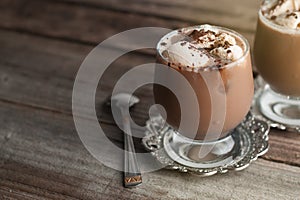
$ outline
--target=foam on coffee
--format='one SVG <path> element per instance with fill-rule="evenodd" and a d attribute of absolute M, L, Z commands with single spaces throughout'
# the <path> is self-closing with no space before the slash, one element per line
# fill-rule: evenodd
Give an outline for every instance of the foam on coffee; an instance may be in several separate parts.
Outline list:
<path fill-rule="evenodd" d="M 192 30 L 188 29 L 189 30 L 183 29 L 179 30 L 177 36 L 176 34 L 172 36 L 165 38 L 160 44 L 161 54 L 169 61 L 170 65 L 185 67 L 188 69 L 193 70 L 201 68 L 212 68 L 216 67 L 219 68 L 227 64 L 237 60 L 243 56 L 244 52 L 244 48 L 242 43 L 236 40 L 236 38 L 228 33 L 223 31 L 217 30 L 209 26 L 204 27 L 206 28 L 201 28 Z"/>
<path fill-rule="evenodd" d="M 262 12 L 263 15 L 268 19 L 274 23 L 281 26 L 292 29 L 300 30 L 300 0 L 267 0 L 269 1 L 264 1 L 261 8 Z"/>

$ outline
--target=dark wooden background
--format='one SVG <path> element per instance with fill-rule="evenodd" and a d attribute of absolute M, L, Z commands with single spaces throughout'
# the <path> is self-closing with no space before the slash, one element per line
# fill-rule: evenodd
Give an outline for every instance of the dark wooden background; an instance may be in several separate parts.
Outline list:
<path fill-rule="evenodd" d="M 123 189 L 122 184 L 122 176 L 120 172 L 106 167 L 91 156 L 80 141 L 73 122 L 71 106 L 73 84 L 78 68 L 85 57 L 98 43 L 115 34 L 132 28 L 152 26 L 175 28 L 198 24 L 209 23 L 229 27 L 241 33 L 253 44 L 259 2 L 250 0 L 100 0 L 0 0 L 0 153 L 0 199 L 159 199 L 300 199 L 300 135 L 296 133 L 272 130 L 270 134 L 270 150 L 266 155 L 256 161 L 247 170 L 205 178 L 164 170 L 144 174 L 142 186 L 132 189 Z M 122 134 L 115 124 L 112 118 L 101 106 L 112 90 L 113 85 L 124 72 L 136 65 L 154 61 L 155 57 L 153 51 L 142 51 L 129 54 L 117 60 L 101 81 L 96 99 L 99 120 L 102 126 L 111 133 L 109 138 L 122 147 Z M 152 102 L 151 87 L 144 87 L 136 92 L 142 101 L 132 113 L 138 123 L 143 124 L 148 116 L 148 108 Z M 136 141 L 137 148 L 141 148 L 140 143 Z"/>

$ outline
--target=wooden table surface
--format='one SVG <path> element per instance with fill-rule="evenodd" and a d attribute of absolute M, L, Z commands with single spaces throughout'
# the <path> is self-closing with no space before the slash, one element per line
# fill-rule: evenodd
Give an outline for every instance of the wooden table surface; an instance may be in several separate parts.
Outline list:
<path fill-rule="evenodd" d="M 84 58 L 98 43 L 115 34 L 133 28 L 149 26 L 163 27 L 173 29 L 198 24 L 209 23 L 231 28 L 241 33 L 253 44 L 259 1 L 246 0 L 108 0 L 0 0 L 0 149 L 0 199 L 161 199 L 300 199 L 300 134 L 271 130 L 269 137 L 270 148 L 267 154 L 260 158 L 244 171 L 230 173 L 204 178 L 163 169 L 143 175 L 143 185 L 133 189 L 125 189 L 122 185 L 122 174 L 103 165 L 91 156 L 81 142 L 75 129 L 72 114 L 72 92 L 75 76 Z M 106 73 L 96 94 L 96 104 L 99 121 L 104 128 L 111 133 L 109 137 L 116 144 L 122 146 L 122 132 L 118 129 L 110 115 L 103 111 L 102 104 L 111 93 L 113 86 L 121 75 L 132 67 L 140 64 L 155 61 L 155 56 L 151 50 L 131 53 L 117 60 Z M 148 117 L 148 108 L 153 102 L 150 87 L 143 87 L 135 93 L 143 100 L 132 115 L 142 125 Z M 142 148 L 140 141 L 135 140 L 137 148 Z"/>

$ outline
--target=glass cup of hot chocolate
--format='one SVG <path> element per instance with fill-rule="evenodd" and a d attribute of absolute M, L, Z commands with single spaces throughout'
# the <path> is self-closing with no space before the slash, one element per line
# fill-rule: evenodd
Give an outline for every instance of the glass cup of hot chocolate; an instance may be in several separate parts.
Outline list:
<path fill-rule="evenodd" d="M 234 153 L 240 150 L 241 142 L 238 135 L 236 129 L 244 119 L 250 108 L 253 96 L 254 89 L 249 45 L 246 39 L 238 33 L 232 30 L 226 28 L 209 25 L 201 25 L 181 29 L 173 31 L 163 37 L 159 42 L 157 46 L 157 61 L 158 65 L 162 65 L 166 68 L 156 68 L 155 75 L 156 83 L 163 83 L 170 86 L 173 90 L 161 85 L 154 85 L 154 91 L 155 103 L 162 105 L 165 111 L 161 111 L 161 115 L 166 115 L 166 122 L 174 129 L 174 133 L 168 136 L 164 143 L 169 155 L 175 160 L 185 165 L 196 167 L 202 167 L 206 164 L 211 164 L 220 165 L 221 162 L 227 163 L 234 159 Z M 185 79 L 190 87 L 183 84 Z M 177 77 L 176 73 L 180 75 L 184 80 Z M 199 118 L 194 114 L 199 112 Z"/>
<path fill-rule="evenodd" d="M 300 50 L 300 0 L 267 0 L 262 3 L 259 13 L 254 49 L 254 58 L 256 66 L 261 76 L 265 82 L 261 94 L 256 98 L 257 103 L 256 104 L 260 112 L 270 121 L 286 127 L 294 127 L 299 129 L 300 125 L 300 58 L 299 54 Z"/>

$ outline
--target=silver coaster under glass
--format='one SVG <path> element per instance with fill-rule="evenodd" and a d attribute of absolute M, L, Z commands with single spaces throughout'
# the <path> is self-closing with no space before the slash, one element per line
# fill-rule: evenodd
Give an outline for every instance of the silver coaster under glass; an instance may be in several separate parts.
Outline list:
<path fill-rule="evenodd" d="M 278 100 L 276 104 L 272 103 L 276 97 L 277 94 L 273 94 L 272 90 L 269 89 L 267 84 L 264 81 L 261 76 L 257 76 L 255 80 L 255 93 L 251 109 L 252 114 L 256 116 L 255 117 L 268 123 L 270 127 L 285 131 L 297 132 L 300 133 L 300 128 L 299 115 L 300 110 L 299 109 L 300 100 L 292 100 L 288 99 L 289 103 L 294 101 L 295 106 L 289 105 L 283 102 L 282 98 L 278 97 Z M 259 100 L 263 97 L 263 101 Z M 295 119 L 289 119 L 294 117 L 294 115 Z M 262 108 L 264 112 L 261 111 Z M 299 125 L 294 125 L 298 123 Z"/>
<path fill-rule="evenodd" d="M 269 127 L 266 122 L 256 119 L 249 113 L 242 123 L 230 134 L 234 141 L 234 146 L 232 151 L 230 151 L 230 155 L 223 156 L 218 158 L 207 161 L 201 161 L 193 162 L 180 155 L 180 151 L 175 150 L 179 148 L 172 148 L 172 140 L 178 133 L 169 126 L 162 117 L 158 116 L 152 118 L 147 121 L 147 125 L 146 135 L 142 140 L 144 145 L 158 161 L 169 169 L 177 170 L 181 172 L 188 172 L 203 176 L 210 176 L 219 173 L 225 173 L 231 170 L 239 171 L 248 167 L 251 162 L 257 159 L 257 157 L 266 153 L 268 149 L 268 137 Z"/>

